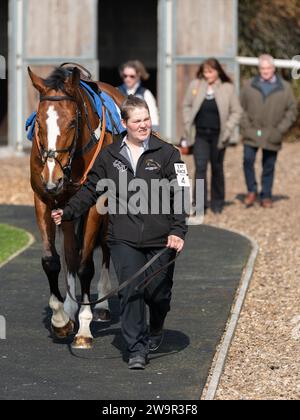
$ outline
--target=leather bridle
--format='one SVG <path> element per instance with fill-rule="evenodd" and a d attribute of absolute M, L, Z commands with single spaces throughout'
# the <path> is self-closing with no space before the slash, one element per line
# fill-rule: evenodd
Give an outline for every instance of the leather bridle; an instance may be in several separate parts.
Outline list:
<path fill-rule="evenodd" d="M 38 134 L 36 137 L 37 145 L 41 158 L 42 164 L 45 165 L 48 159 L 54 159 L 58 164 L 63 172 L 65 181 L 71 184 L 74 182 L 71 178 L 71 167 L 74 158 L 83 156 L 84 154 L 88 152 L 96 145 L 98 145 L 93 157 L 84 174 L 78 184 L 81 185 L 85 182 L 87 175 L 91 168 L 97 156 L 101 149 L 104 140 L 106 125 L 105 108 L 103 104 L 102 109 L 102 129 L 100 138 L 97 138 L 94 132 L 89 116 L 87 104 L 79 88 L 78 92 L 82 102 L 87 125 L 90 133 L 90 139 L 87 145 L 84 146 L 81 150 L 77 150 L 77 145 L 80 134 L 80 121 L 82 117 L 78 102 L 75 98 L 67 95 L 61 96 L 40 96 L 40 102 L 49 101 L 59 102 L 60 101 L 73 101 L 77 104 L 76 113 L 75 135 L 71 144 L 68 148 L 52 150 L 47 150 L 41 142 Z M 69 154 L 68 162 L 64 167 L 58 158 L 59 154 L 65 154 Z M 38 118 L 37 123 L 39 127 Z"/>
<path fill-rule="evenodd" d="M 77 100 L 70 96 L 65 95 L 65 96 L 40 96 L 40 102 L 50 101 L 54 102 L 65 101 L 74 101 L 77 105 L 76 112 L 76 116 L 75 135 L 71 144 L 68 148 L 52 150 L 53 149 L 47 150 L 41 142 L 39 135 L 36 136 L 38 148 L 40 153 L 43 165 L 45 165 L 48 159 L 52 159 L 56 161 L 60 167 L 64 175 L 65 180 L 72 182 L 70 178 L 71 172 L 71 167 L 74 155 L 76 150 L 80 127 L 79 122 L 80 122 L 81 114 L 79 109 Z M 58 157 L 59 154 L 66 154 L 67 152 L 69 156 L 67 164 L 64 167 Z M 37 118 L 37 123 L 39 128 L 39 122 Z"/>

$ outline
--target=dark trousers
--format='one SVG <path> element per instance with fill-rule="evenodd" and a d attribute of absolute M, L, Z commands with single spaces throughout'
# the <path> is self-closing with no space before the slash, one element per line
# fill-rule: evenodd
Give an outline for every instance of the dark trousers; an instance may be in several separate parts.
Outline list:
<path fill-rule="evenodd" d="M 263 163 L 262 184 L 261 199 L 267 199 L 272 198 L 272 192 L 274 180 L 275 170 L 275 166 L 278 154 L 278 152 L 266 150 L 263 150 Z M 256 156 L 259 149 L 245 144 L 244 151 L 244 168 L 245 176 L 248 192 L 258 193 L 258 188 L 255 172 L 255 166 Z"/>
<path fill-rule="evenodd" d="M 146 355 L 148 352 L 148 338 L 149 334 L 147 326 L 146 303 L 149 307 L 150 315 L 150 328 L 154 330 L 160 330 L 163 326 L 166 316 L 170 309 L 171 295 L 175 263 L 161 272 L 150 284 L 144 291 L 136 291 L 135 288 L 145 277 L 168 263 L 177 253 L 173 250 L 168 250 L 142 275 L 127 287 L 121 291 L 119 295 L 121 311 L 121 316 L 122 332 L 127 345 L 130 357 L 137 355 Z M 145 248 L 137 249 L 122 243 L 110 244 L 112 259 L 116 272 L 119 284 L 121 284 L 132 276 L 150 260 L 161 249 Z"/>
<path fill-rule="evenodd" d="M 224 167 L 225 149 L 220 150 L 218 147 L 219 133 L 206 131 L 206 132 L 197 133 L 196 140 L 194 147 L 194 155 L 196 170 L 196 179 L 203 179 L 205 184 L 204 199 L 204 203 L 205 209 L 208 208 L 207 178 L 208 163 L 210 162 L 212 171 L 211 184 L 211 207 L 221 207 L 224 205 L 225 197 L 225 186 Z"/>

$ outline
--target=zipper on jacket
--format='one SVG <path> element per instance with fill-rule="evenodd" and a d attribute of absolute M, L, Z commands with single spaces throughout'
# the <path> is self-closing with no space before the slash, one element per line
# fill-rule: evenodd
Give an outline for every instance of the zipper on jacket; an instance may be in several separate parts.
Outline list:
<path fill-rule="evenodd" d="M 137 177 L 138 170 L 141 165 L 141 163 L 142 159 L 146 153 L 148 153 L 149 150 L 146 150 L 146 152 L 145 150 L 139 158 L 136 166 L 136 170 L 134 176 L 134 178 L 138 178 Z"/>

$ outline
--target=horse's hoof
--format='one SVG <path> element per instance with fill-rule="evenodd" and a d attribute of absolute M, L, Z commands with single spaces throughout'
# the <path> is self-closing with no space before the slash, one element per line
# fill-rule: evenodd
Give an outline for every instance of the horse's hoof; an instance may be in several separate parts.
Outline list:
<path fill-rule="evenodd" d="M 68 320 L 70 321 L 64 327 L 60 328 L 56 327 L 53 325 L 51 325 L 52 331 L 54 335 L 57 339 L 64 339 L 73 334 L 75 325 L 73 321 L 72 320 Z"/>
<path fill-rule="evenodd" d="M 93 339 L 89 337 L 85 337 L 79 336 L 77 338 L 76 336 L 72 344 L 72 348 L 75 349 L 92 349 L 93 345 Z"/>
<path fill-rule="evenodd" d="M 106 309 L 101 309 L 101 308 L 99 309 L 94 309 L 93 314 L 93 320 L 96 322 L 110 322 L 111 320 L 111 316 L 110 311 Z"/>

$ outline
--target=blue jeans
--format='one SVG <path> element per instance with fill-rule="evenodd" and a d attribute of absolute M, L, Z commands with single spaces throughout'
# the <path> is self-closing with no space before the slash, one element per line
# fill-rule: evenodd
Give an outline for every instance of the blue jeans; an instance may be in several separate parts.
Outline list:
<path fill-rule="evenodd" d="M 272 191 L 274 180 L 275 170 L 275 166 L 277 158 L 278 152 L 263 149 L 263 162 L 262 184 L 261 199 L 268 199 L 272 198 Z M 257 153 L 259 149 L 251 146 L 245 145 L 244 148 L 244 168 L 245 176 L 248 192 L 258 193 L 258 189 L 254 167 Z"/>

